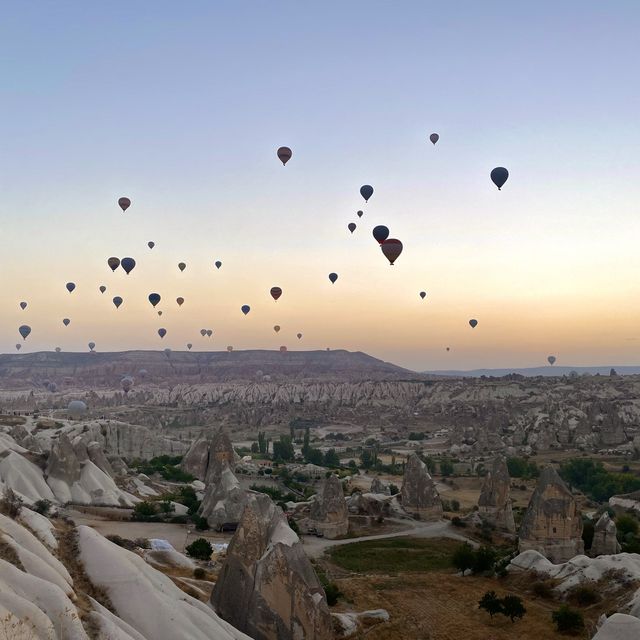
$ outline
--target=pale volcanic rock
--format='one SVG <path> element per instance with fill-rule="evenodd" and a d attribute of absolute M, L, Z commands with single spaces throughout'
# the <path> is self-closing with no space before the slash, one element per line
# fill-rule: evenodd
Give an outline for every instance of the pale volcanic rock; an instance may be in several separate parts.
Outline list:
<path fill-rule="evenodd" d="M 491 469 L 487 473 L 484 480 L 478 502 L 478 511 L 481 516 L 497 528 L 511 533 L 515 532 L 515 524 L 512 510 L 510 494 L 510 478 L 505 459 L 500 457 L 495 459 Z"/>
<path fill-rule="evenodd" d="M 58 441 L 53 444 L 48 461 L 45 477 L 49 480 L 59 481 L 70 486 L 79 480 L 81 473 L 80 462 L 72 445 L 67 435 L 63 433 L 59 437 Z M 55 492 L 55 488 L 51 487 Z"/>
<path fill-rule="evenodd" d="M 615 613 L 609 616 L 599 628 L 592 640 L 637 640 L 640 636 L 640 619 L 633 616 L 621 613 Z"/>
<path fill-rule="evenodd" d="M 605 511 L 595 524 L 594 533 L 590 554 L 591 556 L 608 555 L 616 554 L 621 551 L 621 547 L 617 539 L 617 528 L 615 523 Z"/>
<path fill-rule="evenodd" d="M 373 478 L 370 488 L 370 493 L 376 494 L 391 495 L 390 488 L 388 483 L 383 481 L 377 476 Z"/>
<path fill-rule="evenodd" d="M 411 454 L 406 464 L 401 491 L 401 499 L 404 510 L 420 519 L 431 520 L 442 518 L 443 513 L 442 503 L 435 484 L 429 473 L 425 464 L 420 460 L 416 454 Z"/>
<path fill-rule="evenodd" d="M 114 477 L 114 471 L 110 463 L 106 457 L 101 445 L 95 441 L 91 441 L 87 446 L 88 457 L 98 468 L 111 477 Z"/>
<path fill-rule="evenodd" d="M 297 535 L 291 530 L 281 509 L 265 494 L 251 493 L 243 517 L 227 551 L 227 557 L 211 597 L 211 602 L 219 615 L 231 624 L 257 640 L 330 640 L 333 636 L 331 619 L 323 589 L 304 551 Z"/>
<path fill-rule="evenodd" d="M 199 480 L 209 482 L 208 476 L 212 473 L 217 473 L 220 467 L 219 463 L 225 461 L 233 471 L 237 457 L 227 431 L 221 428 L 214 433 L 207 436 L 202 435 L 195 440 L 185 455 L 181 463 L 181 469 L 192 475 Z"/>
<path fill-rule="evenodd" d="M 209 451 L 210 443 L 209 438 L 200 435 L 193 443 L 184 456 L 180 466 L 183 471 L 190 474 L 201 481 L 205 481 L 209 460 Z"/>
<path fill-rule="evenodd" d="M 313 528 L 320 532 L 327 538 L 331 539 L 346 535 L 349 527 L 347 503 L 346 503 L 342 484 L 336 475 L 332 475 L 324 480 L 320 492 L 311 500 L 310 511 L 307 528 Z"/>
<path fill-rule="evenodd" d="M 206 519 L 210 527 L 216 528 L 224 524 L 238 523 L 242 516 L 247 499 L 247 491 L 242 489 L 238 480 L 225 459 L 214 464 L 209 470 L 209 476 L 199 514 Z"/>
<path fill-rule="evenodd" d="M 584 553 L 584 544 L 582 540 L 582 519 L 574 497 L 553 467 L 547 466 L 540 475 L 536 489 L 531 498 L 519 531 L 519 551 L 536 550 L 555 563 L 565 562 L 576 556 Z"/>

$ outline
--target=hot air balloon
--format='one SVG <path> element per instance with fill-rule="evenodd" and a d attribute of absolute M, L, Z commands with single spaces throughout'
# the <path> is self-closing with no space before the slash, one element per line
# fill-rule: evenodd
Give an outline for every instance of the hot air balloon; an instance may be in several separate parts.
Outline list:
<path fill-rule="evenodd" d="M 478 322 L 476 319 L 470 319 L 469 321 L 469 325 L 473 328 L 474 328 L 477 326 Z"/>
<path fill-rule="evenodd" d="M 55 349 L 56 353 L 60 353 L 61 352 L 61 348 L 60 347 L 56 347 Z"/>
<path fill-rule="evenodd" d="M 26 309 L 28 303 L 23 301 L 19 303 L 19 305 L 22 310 Z"/>
<path fill-rule="evenodd" d="M 435 133 L 432 133 L 429 137 L 430 140 L 433 144 L 434 145 L 438 142 L 439 138 L 439 134 Z"/>
<path fill-rule="evenodd" d="M 135 267 L 136 265 L 136 261 L 132 258 L 130 257 L 126 257 L 121 260 L 121 266 L 126 273 L 128 276 Z"/>
<path fill-rule="evenodd" d="M 206 336 L 207 332 L 207 330 L 206 329 L 202 329 L 201 328 L 200 333 L 202 337 Z"/>
<path fill-rule="evenodd" d="M 369 198 L 373 195 L 374 190 L 372 186 L 368 185 L 364 185 L 360 188 L 360 192 L 361 196 L 365 199 L 365 202 L 368 202 Z"/>
<path fill-rule="evenodd" d="M 549 355 L 547 359 L 550 365 L 553 365 L 556 361 L 556 357 L 552 355 Z"/>
<path fill-rule="evenodd" d="M 279 287 L 275 287 L 275 286 L 270 289 L 270 293 L 275 302 L 276 301 L 280 298 L 282 294 L 282 289 Z"/>
<path fill-rule="evenodd" d="M 424 299 L 426 296 L 427 295 L 425 291 L 421 291 L 419 295 L 420 295 L 421 299 Z"/>
<path fill-rule="evenodd" d="M 91 352 L 92 351 L 94 350 L 96 345 L 95 342 L 90 342 L 89 341 L 88 346 Z"/>
<path fill-rule="evenodd" d="M 284 165 L 290 160 L 292 156 L 292 150 L 288 147 L 284 146 L 277 149 L 277 156 Z"/>
<path fill-rule="evenodd" d="M 67 411 L 70 416 L 77 418 L 83 415 L 87 412 L 87 405 L 83 401 L 79 400 L 73 400 L 68 403 Z"/>
<path fill-rule="evenodd" d="M 447 352 L 450 351 L 450 347 L 446 347 L 446 350 Z"/>
<path fill-rule="evenodd" d="M 382 252 L 389 261 L 391 266 L 393 266 L 396 259 L 401 255 L 403 248 L 402 241 L 395 239 L 387 239 L 382 243 L 381 248 Z"/>
<path fill-rule="evenodd" d="M 160 294 L 156 293 L 151 293 L 148 295 L 148 299 L 154 308 L 155 308 L 160 301 L 161 301 L 161 297 Z"/>
<path fill-rule="evenodd" d="M 165 355 L 169 358 L 170 358 L 172 352 L 170 348 L 165 348 L 164 351 Z"/>
<path fill-rule="evenodd" d="M 160 310 L 157 312 L 158 316 L 162 316 L 163 313 L 162 310 Z"/>
<path fill-rule="evenodd" d="M 222 262 L 218 260 L 214 263 L 217 269 L 220 269 L 221 265 L 222 267 Z"/>
<path fill-rule="evenodd" d="M 230 346 L 226 346 L 228 347 L 226 348 L 229 353 L 233 351 L 233 346 L 229 345 Z"/>
<path fill-rule="evenodd" d="M 70 323 L 70 319 L 68 318 L 64 318 L 62 322 L 63 322 L 64 326 L 68 326 Z"/>
<path fill-rule="evenodd" d="M 28 337 L 31 332 L 31 327 L 27 325 L 21 325 L 18 330 L 24 341 Z"/>
<path fill-rule="evenodd" d="M 281 327 L 279 325 L 275 325 L 273 328 L 276 333 L 278 333 L 280 331 Z"/>
<path fill-rule="evenodd" d="M 503 167 L 497 167 L 492 170 L 490 176 L 493 182 L 497 187 L 500 191 L 502 187 L 506 182 L 509 176 L 509 173 L 507 169 Z"/>
<path fill-rule="evenodd" d="M 184 302 L 184 298 L 182 297 L 178 297 L 177 299 L 176 297 L 176 301 L 178 305 L 178 306 L 182 306 L 182 305 Z"/>
<path fill-rule="evenodd" d="M 213 333 L 214 332 L 210 329 L 209 328 L 206 332 L 207 337 L 211 337 Z"/>
<path fill-rule="evenodd" d="M 22 346 L 20 343 L 17 343 L 15 346 L 15 347 L 17 351 L 21 350 Z"/>
<path fill-rule="evenodd" d="M 301 333 L 297 333 L 297 338 L 300 339 L 301 339 L 303 334 Z"/>
<path fill-rule="evenodd" d="M 75 290 L 76 286 L 75 283 L 71 282 L 68 282 L 66 285 L 66 289 L 67 289 L 69 293 L 71 293 Z"/>
<path fill-rule="evenodd" d="M 151 241 L 150 240 L 147 244 L 149 248 L 149 249 L 153 249 L 155 245 L 155 242 Z"/>
<path fill-rule="evenodd" d="M 285 346 L 280 346 L 279 350 L 281 354 L 282 353 L 286 353 L 287 351 L 287 347 Z"/>
<path fill-rule="evenodd" d="M 190 350 L 191 350 L 193 345 L 191 344 L 193 343 L 187 343 L 187 345 L 186 345 L 189 351 Z"/>
<path fill-rule="evenodd" d="M 133 386 L 134 382 L 133 378 L 130 376 L 126 376 L 121 379 L 121 386 L 126 395 L 130 391 Z"/>
<path fill-rule="evenodd" d="M 328 277 L 332 284 L 336 282 L 338 278 L 338 274 L 333 272 L 331 273 L 330 273 Z"/>
<path fill-rule="evenodd" d="M 157 332 L 161 339 L 165 336 L 167 332 L 165 328 L 160 328 Z"/>
<path fill-rule="evenodd" d="M 388 237 L 390 233 L 388 227 L 383 225 L 379 225 L 374 228 L 372 233 L 375 240 L 381 245 Z"/>
<path fill-rule="evenodd" d="M 115 296 L 112 301 L 113 301 L 113 303 L 117 310 L 120 307 L 123 302 L 123 301 L 122 297 L 118 296 Z"/>
<path fill-rule="evenodd" d="M 353 233 L 355 230 L 357 226 L 355 223 L 352 222 L 348 224 L 348 228 L 351 233 Z"/>
<path fill-rule="evenodd" d="M 114 272 L 120 265 L 120 259 L 116 257 L 109 257 L 107 261 L 108 265 L 111 269 Z"/>
<path fill-rule="evenodd" d="M 362 210 L 358 210 L 357 213 L 357 215 L 360 219 L 363 215 L 363 211 Z"/>
<path fill-rule="evenodd" d="M 182 272 L 184 271 L 186 267 L 186 263 L 182 262 L 181 261 L 178 265 L 179 270 Z"/>
<path fill-rule="evenodd" d="M 120 197 L 118 200 L 118 204 L 124 213 L 131 205 L 131 200 L 127 197 Z"/>
<path fill-rule="evenodd" d="M 246 316 L 250 311 L 250 306 L 248 305 L 242 305 L 241 309 L 242 313 Z"/>
<path fill-rule="evenodd" d="M 99 288 L 100 291 L 103 295 L 106 291 L 106 286 L 102 285 Z"/>

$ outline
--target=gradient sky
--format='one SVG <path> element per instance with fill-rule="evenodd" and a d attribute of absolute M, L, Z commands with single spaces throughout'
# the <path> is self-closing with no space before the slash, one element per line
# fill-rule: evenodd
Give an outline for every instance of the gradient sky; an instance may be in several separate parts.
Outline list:
<path fill-rule="evenodd" d="M 346 347 L 417 369 L 539 366 L 553 353 L 561 365 L 640 363 L 640 129 L 639 2 L 362 2 L 23 2 L 4 7 L 0 28 L 0 292 L 0 352 L 15 352 L 20 323 L 34 328 L 22 351 L 46 349 L 84 350 L 91 339 L 101 351 L 135 348 L 212 349 Z M 406 249 L 391 268 L 370 235 L 375 224 L 386 224 Z M 130 276 L 107 269 L 107 257 L 134 256 L 139 264 Z M 488 180 L 494 166 L 506 166 L 512 175 L 501 193 Z M 293 159 L 284 169 L 274 154 L 281 144 L 293 148 Z M 145 298 L 154 290 L 164 297 L 160 319 Z M 376 192 L 367 206 L 357 191 L 367 182 Z M 115 203 L 123 194 L 132 198 L 133 206 L 123 215 Z M 267 294 L 273 284 L 285 289 L 277 304 Z M 117 294 L 126 300 L 117 312 L 110 300 Z M 214 339 L 200 338 L 199 329 L 212 327 Z M 70 279 L 79 285 L 71 296 L 63 287 Z M 434 148 L 427 139 L 433 131 L 442 137 Z M 353 220 L 359 225 L 352 237 L 345 226 Z M 333 270 L 340 275 L 335 286 L 326 277 Z M 239 311 L 245 302 L 253 308 L 246 318 Z M 174 302 L 179 294 L 187 300 L 180 310 Z M 472 316 L 480 321 L 475 331 L 467 325 Z M 165 340 L 158 339 L 157 328 L 167 327 Z"/>

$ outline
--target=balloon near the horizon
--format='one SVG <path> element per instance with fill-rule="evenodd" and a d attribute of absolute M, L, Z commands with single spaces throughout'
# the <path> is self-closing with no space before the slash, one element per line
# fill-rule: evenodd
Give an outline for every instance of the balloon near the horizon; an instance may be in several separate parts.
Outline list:
<path fill-rule="evenodd" d="M 228 345 L 226 349 L 230 354 L 233 350 L 233 346 L 229 345 L 229 347 Z"/>
<path fill-rule="evenodd" d="M 506 182 L 509 176 L 509 173 L 507 169 L 503 167 L 495 167 L 491 172 L 490 177 L 493 182 L 497 187 L 500 191 L 502 187 Z"/>
<path fill-rule="evenodd" d="M 193 345 L 191 344 L 193 343 L 187 343 L 187 345 L 186 345 L 188 350 L 191 350 Z"/>
<path fill-rule="evenodd" d="M 277 149 L 277 156 L 280 160 L 284 166 L 291 159 L 292 155 L 292 151 L 289 147 L 283 146 Z"/>
<path fill-rule="evenodd" d="M 301 333 L 297 333 L 297 338 L 300 340 L 302 338 L 303 334 Z"/>
<path fill-rule="evenodd" d="M 385 240 L 381 245 L 382 252 L 389 261 L 389 262 L 392 267 L 399 256 L 400 256 L 403 250 L 403 246 L 401 241 L 394 238 Z"/>
<path fill-rule="evenodd" d="M 476 327 L 478 324 L 478 323 L 477 319 L 470 319 L 469 321 L 469 325 L 470 325 L 472 329 Z"/>
<path fill-rule="evenodd" d="M 278 333 L 281 329 L 281 327 L 279 325 L 275 325 L 273 328 L 276 333 Z"/>
<path fill-rule="evenodd" d="M 435 145 L 438 141 L 440 136 L 436 133 L 432 133 L 429 137 L 429 138 L 433 145 Z"/>
<path fill-rule="evenodd" d="M 551 355 L 547 357 L 547 361 L 548 361 L 550 365 L 554 365 L 554 364 L 556 361 L 556 357 L 552 355 Z"/>
<path fill-rule="evenodd" d="M 15 347 L 17 351 L 21 350 L 22 346 L 20 343 L 16 343 Z"/>
<path fill-rule="evenodd" d="M 280 346 L 280 348 L 279 349 L 281 353 L 286 353 L 287 351 L 287 347 L 285 346 Z"/>
<path fill-rule="evenodd" d="M 167 333 L 167 330 L 164 328 L 160 328 L 157 332 L 161 339 L 163 339 Z"/>
<path fill-rule="evenodd" d="M 27 340 L 25 339 L 30 335 L 31 331 L 31 327 L 27 325 L 21 325 L 18 330 L 19 334 L 22 336 L 23 340 Z"/>
<path fill-rule="evenodd" d="M 88 343 L 88 348 L 89 346 L 90 351 L 93 351 L 95 349 L 96 343 L 92 341 Z"/>
<path fill-rule="evenodd" d="M 118 204 L 124 213 L 131 205 L 131 200 L 127 197 L 120 197 L 118 200 Z"/>
<path fill-rule="evenodd" d="M 366 203 L 371 198 L 374 192 L 374 190 L 372 186 L 368 185 L 363 185 L 360 189 L 360 193 Z"/>

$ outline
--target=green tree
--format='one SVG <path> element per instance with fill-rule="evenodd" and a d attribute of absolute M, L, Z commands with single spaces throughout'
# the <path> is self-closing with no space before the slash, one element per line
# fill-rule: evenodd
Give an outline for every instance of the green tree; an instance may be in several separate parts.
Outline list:
<path fill-rule="evenodd" d="M 302 453 L 306 460 L 307 454 L 308 450 L 309 452 L 310 446 L 310 429 L 308 425 L 305 429 L 302 449 Z"/>
<path fill-rule="evenodd" d="M 482 546 L 473 553 L 473 560 L 472 569 L 474 574 L 487 572 L 493 569 L 496 559 L 496 552 L 491 548 L 486 546 Z"/>
<path fill-rule="evenodd" d="M 286 435 L 281 435 L 278 441 L 274 441 L 273 446 L 273 455 L 275 460 L 290 461 L 294 459 L 294 451 L 292 442 L 290 436 Z"/>
<path fill-rule="evenodd" d="M 522 618 L 526 612 L 526 609 L 521 598 L 515 595 L 507 595 L 501 600 L 502 612 L 504 615 L 510 618 L 512 623 L 514 623 L 516 618 Z"/>
<path fill-rule="evenodd" d="M 340 467 L 340 458 L 336 452 L 333 448 L 326 451 L 324 455 L 324 465 L 330 467 Z"/>
<path fill-rule="evenodd" d="M 452 475 L 454 471 L 453 463 L 447 459 L 442 459 L 440 462 L 440 471 L 442 476 L 446 477 Z"/>
<path fill-rule="evenodd" d="M 258 432 L 258 445 L 259 451 L 262 455 L 263 454 L 267 453 L 267 441 L 264 432 Z"/>
<path fill-rule="evenodd" d="M 475 551 L 469 543 L 465 542 L 455 550 L 452 556 L 452 565 L 456 568 L 463 574 L 474 567 L 475 557 Z"/>
<path fill-rule="evenodd" d="M 371 450 L 367 449 L 363 449 L 360 455 L 361 465 L 364 469 L 369 469 L 373 466 L 374 462 L 374 456 Z"/>
<path fill-rule="evenodd" d="M 572 608 L 565 604 L 563 604 L 560 608 L 552 612 L 552 620 L 556 626 L 557 631 L 561 633 L 576 633 L 581 632 L 584 628 L 584 619 L 582 613 Z"/>
<path fill-rule="evenodd" d="M 322 465 L 324 461 L 324 457 L 321 450 L 316 448 L 308 447 L 305 458 L 307 462 L 313 464 L 318 465 Z"/>
<path fill-rule="evenodd" d="M 212 545 L 204 538 L 198 538 L 185 548 L 186 553 L 191 557 L 201 560 L 209 560 L 213 551 Z"/>
<path fill-rule="evenodd" d="M 133 517 L 147 518 L 155 516 L 157 512 L 156 506 L 152 503 L 147 501 L 143 501 L 138 503 L 134 506 L 133 513 Z"/>
<path fill-rule="evenodd" d="M 479 608 L 483 609 L 488 612 L 491 618 L 498 613 L 502 613 L 503 607 L 501 600 L 496 595 L 495 591 L 488 591 L 482 597 L 478 604 Z"/>
<path fill-rule="evenodd" d="M 635 536 L 638 534 L 639 524 L 637 520 L 632 516 L 628 514 L 624 514 L 616 518 L 617 535 L 619 540 L 622 541 L 626 540 L 628 535 Z"/>

